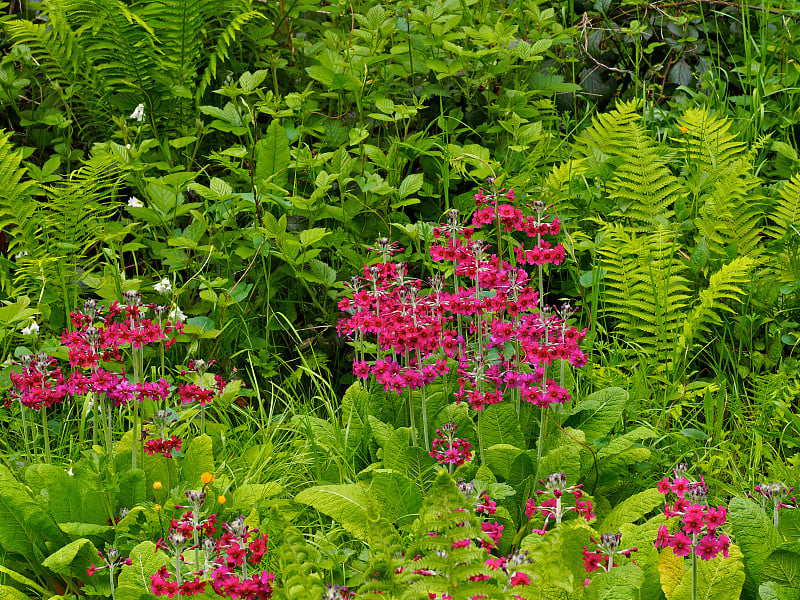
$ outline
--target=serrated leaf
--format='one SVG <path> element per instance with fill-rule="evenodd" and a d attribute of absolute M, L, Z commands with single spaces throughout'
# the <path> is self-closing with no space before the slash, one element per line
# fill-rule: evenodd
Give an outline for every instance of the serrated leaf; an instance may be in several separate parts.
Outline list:
<path fill-rule="evenodd" d="M 211 437 L 207 433 L 194 438 L 190 444 L 183 459 L 180 461 L 182 477 L 192 489 L 199 489 L 202 485 L 201 476 L 204 472 L 213 473 L 215 469 L 213 453 L 213 445 Z"/>
<path fill-rule="evenodd" d="M 285 129 L 277 120 L 273 120 L 268 127 L 265 137 L 258 141 L 255 148 L 256 162 L 256 177 L 259 182 L 270 182 L 280 187 L 285 187 L 288 180 L 288 169 L 291 159 L 288 139 Z"/>
<path fill-rule="evenodd" d="M 800 588 L 800 542 L 791 542 L 783 544 L 776 549 L 772 551 L 763 563 L 760 576 L 760 583 L 771 581 L 783 586 L 795 588 Z"/>
<path fill-rule="evenodd" d="M 366 539 L 367 509 L 368 505 L 374 501 L 362 486 L 355 484 L 343 484 L 341 485 L 328 485 L 316 486 L 303 490 L 295 497 L 295 501 L 308 505 L 318 511 L 331 517 L 353 535 L 360 539 Z"/>
<path fill-rule="evenodd" d="M 37 495 L 44 498 L 49 512 L 56 522 L 82 521 L 82 500 L 79 485 L 75 485 L 75 479 L 68 474 L 63 468 L 54 465 L 36 464 L 30 466 L 25 472 L 25 479 Z"/>
<path fill-rule="evenodd" d="M 423 174 L 410 174 L 404 178 L 399 187 L 399 195 L 401 199 L 403 199 L 418 192 L 422 188 L 423 180 Z"/>
<path fill-rule="evenodd" d="M 657 489 L 653 488 L 633 495 L 614 507 L 606 516 L 599 527 L 599 530 L 605 532 L 617 532 L 622 524 L 634 522 L 648 513 L 656 507 L 662 505 L 664 501 L 664 497 Z"/>
<path fill-rule="evenodd" d="M 706 237 L 703 236 L 692 253 L 690 259 L 690 264 L 697 269 L 702 269 L 706 265 L 708 258 L 708 247 Z"/>
<path fill-rule="evenodd" d="M 378 471 L 374 473 L 370 485 L 369 490 L 378 503 L 380 516 L 385 518 L 400 527 L 410 524 L 418 515 L 423 499 L 419 487 L 409 480 L 405 475 L 392 471 Z"/>
<path fill-rule="evenodd" d="M 763 563 L 780 542 L 779 534 L 770 519 L 759 505 L 747 498 L 735 497 L 729 502 L 728 513 L 728 521 L 731 525 L 734 536 L 745 558 L 745 566 L 747 577 L 747 588 L 754 592 L 757 585 L 760 581 L 760 576 Z"/>
<path fill-rule="evenodd" d="M 759 596 L 760 600 L 800 600 L 800 589 L 792 588 L 785 586 L 781 586 L 774 582 L 767 582 L 759 586 Z"/>
<path fill-rule="evenodd" d="M 313 228 L 304 230 L 300 233 L 299 240 L 304 247 L 310 246 L 321 240 L 326 236 L 330 234 L 330 232 L 324 228 Z"/>

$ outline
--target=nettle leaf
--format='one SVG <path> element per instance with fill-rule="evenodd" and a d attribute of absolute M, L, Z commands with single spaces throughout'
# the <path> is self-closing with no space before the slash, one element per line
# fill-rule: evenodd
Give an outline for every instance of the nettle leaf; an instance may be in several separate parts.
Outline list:
<path fill-rule="evenodd" d="M 576 404 L 572 411 L 573 416 L 568 419 L 567 425 L 584 431 L 586 435 L 586 442 L 590 443 L 597 438 L 608 435 L 621 418 L 624 408 L 630 396 L 626 390 L 616 387 L 610 387 L 595 392 L 580 402 Z"/>
<path fill-rule="evenodd" d="M 269 182 L 284 188 L 288 180 L 288 170 L 291 159 L 288 139 L 285 129 L 277 120 L 273 120 L 268 127 L 266 135 L 258 141 L 255 148 L 256 158 L 256 177 L 259 182 Z"/>
<path fill-rule="evenodd" d="M 34 564 L 40 563 L 49 554 L 44 543 L 49 542 L 56 546 L 64 545 L 66 541 L 64 536 L 53 519 L 34 501 L 7 467 L 0 465 L 0 545 L 8 551 L 19 554 Z"/>
<path fill-rule="evenodd" d="M 482 428 L 484 446 L 489 447 L 500 444 L 505 444 L 522 449 L 526 447 L 514 406 L 509 402 L 502 402 L 498 404 L 487 406 L 479 415 L 479 419 L 483 417 Z"/>
<path fill-rule="evenodd" d="M 375 501 L 362 486 L 354 484 L 316 486 L 303 490 L 295 497 L 295 501 L 310 506 L 316 510 L 331 517 L 353 535 L 358 538 L 364 540 L 367 536 L 367 506 Z"/>
<path fill-rule="evenodd" d="M 732 544 L 729 551 L 729 558 L 724 558 L 721 554 L 708 561 L 698 560 L 697 587 L 697 598 L 702 598 L 706 600 L 727 600 L 740 597 L 745 579 L 745 573 L 742 561 L 743 556 L 737 545 Z M 692 579 L 691 572 L 687 570 L 678 586 L 674 589 L 674 595 L 668 600 L 692 600 Z"/>
<path fill-rule="evenodd" d="M 771 520 L 760 506 L 748 498 L 735 497 L 729 502 L 728 513 L 728 521 L 731 525 L 734 536 L 745 558 L 745 567 L 747 576 L 746 587 L 753 592 L 759 582 L 763 563 L 771 553 L 780 543 L 780 537 Z"/>
<path fill-rule="evenodd" d="M 800 588 L 800 542 L 791 542 L 782 544 L 776 549 L 772 551 L 763 563 L 760 576 L 760 582 L 765 583 L 771 581 L 783 586 L 788 586 L 794 588 Z"/>
<path fill-rule="evenodd" d="M 401 199 L 403 199 L 413 194 L 415 194 L 422 188 L 423 180 L 423 174 L 410 174 L 404 178 L 399 187 L 399 195 Z"/>
<path fill-rule="evenodd" d="M 644 575 L 640 567 L 632 564 L 625 564 L 613 568 L 608 572 L 599 571 L 593 577 L 583 596 L 585 600 L 632 600 L 638 597 L 637 591 L 641 588 L 644 581 Z"/>
<path fill-rule="evenodd" d="M 202 484 L 201 480 L 201 476 L 204 472 L 213 473 L 215 469 L 212 438 L 208 435 L 204 434 L 194 438 L 188 448 L 184 457 L 181 461 L 181 470 L 183 478 L 191 488 L 199 489 Z"/>
<path fill-rule="evenodd" d="M 600 531 L 607 532 L 617 532 L 622 524 L 632 523 L 639 519 L 664 502 L 664 497 L 657 489 L 653 488 L 636 494 L 628 498 L 616 506 L 607 514 L 599 528 Z"/>

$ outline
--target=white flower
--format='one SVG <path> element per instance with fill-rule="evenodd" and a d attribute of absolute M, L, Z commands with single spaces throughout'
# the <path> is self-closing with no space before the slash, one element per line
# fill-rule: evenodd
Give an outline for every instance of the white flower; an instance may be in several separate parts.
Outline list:
<path fill-rule="evenodd" d="M 185 322 L 186 316 L 178 306 L 174 306 L 167 316 L 167 320 L 174 322 Z"/>
<path fill-rule="evenodd" d="M 72 468 L 71 466 L 67 472 L 67 474 L 70 476 L 74 476 L 74 473 Z"/>
<path fill-rule="evenodd" d="M 39 331 L 39 327 L 38 323 L 34 320 L 26 327 L 22 329 L 21 333 L 24 335 L 36 335 Z"/>
<path fill-rule="evenodd" d="M 140 104 L 134 109 L 133 113 L 128 117 L 141 123 L 144 119 L 144 104 Z"/>
<path fill-rule="evenodd" d="M 144 207 L 144 203 L 134 196 L 131 196 L 128 201 L 128 206 L 131 207 Z"/>
<path fill-rule="evenodd" d="M 158 283 L 154 285 L 154 290 L 159 293 L 166 295 L 172 293 L 172 285 L 169 279 L 165 278 Z"/>

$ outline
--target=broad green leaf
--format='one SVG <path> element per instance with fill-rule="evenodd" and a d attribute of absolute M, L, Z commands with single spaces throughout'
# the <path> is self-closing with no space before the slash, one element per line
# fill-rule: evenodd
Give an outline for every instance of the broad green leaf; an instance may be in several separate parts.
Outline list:
<path fill-rule="evenodd" d="M 629 393 L 621 388 L 611 387 L 595 392 L 579 403 L 573 408 L 573 416 L 567 421 L 568 425 L 584 431 L 586 435 L 586 440 L 589 444 L 595 439 L 609 434 L 620 419 L 629 397 Z"/>
<path fill-rule="evenodd" d="M 164 490 L 172 490 L 178 485 L 179 481 L 176 458 L 166 458 L 159 454 L 153 456 L 147 455 L 144 456 L 143 467 L 147 476 L 147 481 L 146 485 L 147 489 L 151 489 L 154 482 L 157 481 L 161 483 Z"/>
<path fill-rule="evenodd" d="M 120 588 L 127 586 L 133 590 L 138 589 L 149 593 L 150 587 L 150 578 L 160 567 L 168 564 L 168 556 L 162 551 L 157 551 L 156 545 L 150 541 L 145 541 L 134 547 L 131 551 L 129 557 L 132 561 L 132 565 L 124 565 L 121 570 L 118 582 Z"/>
<path fill-rule="evenodd" d="M 385 468 L 404 473 L 406 472 L 406 450 L 410 447 L 411 439 L 411 434 L 410 429 L 406 427 L 402 427 L 395 430 L 384 447 L 384 452 L 383 463 Z"/>
<path fill-rule="evenodd" d="M 119 475 L 119 492 L 117 498 L 117 503 L 120 508 L 125 508 L 130 509 L 137 505 L 142 503 L 147 499 L 146 478 L 146 472 L 142 469 L 132 469 Z"/>
<path fill-rule="evenodd" d="M 502 402 L 498 404 L 488 406 L 478 414 L 478 419 L 482 419 L 481 428 L 483 439 L 483 445 L 487 448 L 501 443 L 522 449 L 526 447 L 514 406 L 509 402 Z"/>
<path fill-rule="evenodd" d="M 201 476 L 204 472 L 213 473 L 215 470 L 212 439 L 209 435 L 204 434 L 194 438 L 188 448 L 184 457 L 181 461 L 181 470 L 183 478 L 192 489 L 199 489 L 202 485 Z"/>
<path fill-rule="evenodd" d="M 423 174 L 410 174 L 404 178 L 399 187 L 399 195 L 401 199 L 403 199 L 418 192 L 422 188 L 423 180 Z"/>
<path fill-rule="evenodd" d="M 299 241 L 305 247 L 310 246 L 321 240 L 326 236 L 330 234 L 330 232 L 324 228 L 312 228 L 310 229 L 306 229 L 300 232 Z"/>
<path fill-rule="evenodd" d="M 282 486 L 276 482 L 269 482 L 262 484 L 244 484 L 236 488 L 231 495 L 231 505 L 244 505 L 250 507 L 254 506 L 261 501 L 279 494 L 282 490 Z"/>
<path fill-rule="evenodd" d="M 780 542 L 780 537 L 771 520 L 760 506 L 748 498 L 735 497 L 729 502 L 728 513 L 728 521 L 731 525 L 734 537 L 745 558 L 744 562 L 747 576 L 746 586 L 750 592 L 754 592 L 759 582 L 763 563 Z"/>
<path fill-rule="evenodd" d="M 356 381 L 346 390 L 341 402 L 342 425 L 344 429 L 347 440 L 347 446 L 351 449 L 356 448 L 362 441 L 369 428 L 366 416 L 368 412 L 369 398 L 369 392 L 365 390 L 360 381 Z"/>
<path fill-rule="evenodd" d="M 43 561 L 42 565 L 52 571 L 68 578 L 76 577 L 86 582 L 90 581 L 86 570 L 92 563 L 99 563 L 97 549 L 91 541 L 85 538 L 81 538 L 66 545 L 50 555 Z"/>
<path fill-rule="evenodd" d="M 318 511 L 331 517 L 357 538 L 366 539 L 367 505 L 374 501 L 362 486 L 355 484 L 342 484 L 340 485 L 327 485 L 311 487 L 302 491 L 295 497 L 295 501 L 308 505 Z"/>
<path fill-rule="evenodd" d="M 630 563 L 612 568 L 609 572 L 599 571 L 595 573 L 590 584 L 586 589 L 584 595 L 584 600 L 633 600 L 638 597 L 637 591 L 641 588 L 644 581 L 644 575 L 639 567 Z"/>
<path fill-rule="evenodd" d="M 372 415 L 368 415 L 368 419 L 369 425 L 375 440 L 381 447 L 385 447 L 389 442 L 394 432 L 394 430 L 392 426 L 381 421 Z"/>
<path fill-rule="evenodd" d="M 503 480 L 508 480 L 514 460 L 523 452 L 519 448 L 506 444 L 498 444 L 485 449 L 486 463 L 491 469 L 494 474 L 503 478 Z"/>
<path fill-rule="evenodd" d="M 639 519 L 664 502 L 664 496 L 654 488 L 636 494 L 628 498 L 613 508 L 611 512 L 604 518 L 598 529 L 603 532 L 617 532 L 623 523 L 632 523 Z"/>
<path fill-rule="evenodd" d="M 672 548 L 668 547 L 661 550 L 658 562 L 658 570 L 660 574 L 661 587 L 665 595 L 668 600 L 673 600 L 676 589 L 686 574 L 686 568 L 684 558 L 674 554 Z"/>
<path fill-rule="evenodd" d="M 7 467 L 0 465 L 0 545 L 8 551 L 20 554 L 34 564 L 40 564 L 48 553 L 44 542 L 48 542 L 59 548 L 66 543 L 65 537 L 51 517 L 34 501 Z"/>
<path fill-rule="evenodd" d="M 767 582 L 759 586 L 759 596 L 760 600 L 800 600 L 800 589 L 781 586 L 774 582 Z"/>
<path fill-rule="evenodd" d="M 561 445 L 551 450 L 542 458 L 537 470 L 539 478 L 543 478 L 553 473 L 564 472 L 567 478 L 567 484 L 570 485 L 577 483 L 580 477 L 581 462 L 580 451 L 576 445 Z M 532 450 L 528 453 L 534 461 L 536 455 L 535 451 Z"/>
<path fill-rule="evenodd" d="M 708 561 L 698 559 L 697 588 L 697 600 L 723 600 L 738 599 L 741 594 L 745 578 L 745 573 L 742 561 L 743 555 L 737 546 L 732 544 L 729 551 L 729 558 L 724 558 L 721 554 Z M 692 580 L 691 573 L 687 570 L 679 585 L 675 588 L 674 595 L 670 600 L 692 600 Z"/>
<path fill-rule="evenodd" d="M 54 465 L 36 464 L 30 466 L 25 472 L 25 478 L 30 487 L 36 492 L 38 496 L 44 498 L 49 511 L 53 518 L 58 522 L 83 521 L 82 510 L 82 501 L 80 487 L 70 475 L 64 469 Z"/>
<path fill-rule="evenodd" d="M 645 579 L 640 590 L 641 598 L 656 598 L 661 596 L 661 579 L 659 571 L 659 553 L 655 546 L 655 540 L 660 526 L 666 523 L 665 517 L 661 514 L 640 525 L 624 524 L 620 525 L 619 531 L 623 536 L 621 542 L 623 549 L 638 548 L 637 552 L 632 555 L 638 565 L 642 568 Z"/>
<path fill-rule="evenodd" d="M 29 600 L 29 597 L 20 591 L 15 588 L 5 585 L 0 585 L 0 600 Z"/>
<path fill-rule="evenodd" d="M 407 449 L 405 455 L 405 475 L 418 486 L 423 493 L 427 492 L 435 476 L 437 463 L 424 449 L 415 446 Z"/>
<path fill-rule="evenodd" d="M 92 523 L 72 522 L 68 522 L 66 523 L 59 523 L 58 526 L 63 532 L 73 537 L 97 536 L 110 531 L 114 530 L 114 527 L 106 525 L 101 525 Z"/>
<path fill-rule="evenodd" d="M 379 470 L 374 473 L 369 486 L 369 491 L 375 498 L 379 506 L 379 515 L 400 527 L 410 524 L 418 515 L 423 500 L 419 487 L 413 483 L 404 475 L 397 472 L 385 470 Z"/>
<path fill-rule="evenodd" d="M 7 578 L 32 589 L 37 591 L 39 594 L 46 595 L 47 593 L 45 589 L 35 582 L 27 577 L 0 564 L 0 573 Z"/>
<path fill-rule="evenodd" d="M 772 551 L 763 563 L 760 578 L 760 583 L 771 581 L 783 586 L 788 586 L 794 588 L 800 588 L 800 542 L 792 542 L 783 544 L 776 549 Z"/>
<path fill-rule="evenodd" d="M 288 169 L 291 158 L 288 139 L 285 129 L 277 120 L 273 120 L 268 127 L 265 137 L 258 141 L 255 148 L 256 160 L 256 178 L 260 183 L 269 182 L 280 187 L 285 187 L 288 177 Z"/>

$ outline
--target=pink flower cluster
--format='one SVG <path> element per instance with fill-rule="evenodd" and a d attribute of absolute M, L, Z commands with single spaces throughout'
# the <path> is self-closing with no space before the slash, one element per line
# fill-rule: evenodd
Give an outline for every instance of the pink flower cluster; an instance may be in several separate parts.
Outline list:
<path fill-rule="evenodd" d="M 588 550 L 585 545 L 582 551 L 584 561 L 584 566 L 588 573 L 598 570 L 602 568 L 607 572 L 613 567 L 618 565 L 615 561 L 618 555 L 624 556 L 629 559 L 632 553 L 639 549 L 635 547 L 628 549 L 620 549 L 620 545 L 622 537 L 622 533 L 607 533 L 601 535 L 599 542 L 593 537 L 589 539 L 597 546 L 594 550 Z"/>
<path fill-rule="evenodd" d="M 542 310 L 535 280 L 520 266 L 526 264 L 560 263 L 565 255 L 562 245 L 551 246 L 540 237 L 559 233 L 559 220 L 546 220 L 544 204 L 536 203 L 534 216 L 525 217 L 515 205 L 498 203 L 501 198 L 514 201 L 513 191 L 488 194 L 479 191 L 472 226 L 461 226 L 458 211 L 448 213 L 447 223 L 435 229 L 436 242 L 429 249 L 433 261 L 453 263 L 441 269 L 442 274 L 452 268 L 454 288 L 449 292 L 441 275 L 434 276 L 427 285 L 408 276 L 406 264 L 386 262 L 392 253 L 381 250 L 383 263 L 365 267 L 364 276 L 351 282 L 352 298 L 344 298 L 338 306 L 349 315 L 338 325 L 339 333 L 354 337 L 358 349 L 368 336 L 375 338 L 379 355 L 370 361 L 357 351 L 353 372 L 360 378 L 374 377 L 388 391 L 400 392 L 425 386 L 449 371 L 448 358 L 458 362 L 459 387 L 454 396 L 477 410 L 502 401 L 509 390 L 518 390 L 522 399 L 540 407 L 569 400 L 569 392 L 545 376 L 547 366 L 562 360 L 581 368 L 587 360 L 579 345 L 586 333 L 566 324 L 572 309 L 558 311 Z M 517 249 L 517 265 L 489 252 L 488 244 L 475 236 L 482 225 L 493 223 L 507 232 L 522 232 L 537 239 L 534 250 Z M 378 249 L 392 245 L 387 239 L 378 240 Z"/>
<path fill-rule="evenodd" d="M 441 464 L 452 464 L 458 466 L 462 465 L 472 459 L 471 445 L 466 439 L 455 438 L 455 431 L 457 427 L 455 423 L 450 422 L 443 425 L 441 429 L 436 429 L 436 434 L 443 437 L 433 439 L 432 445 L 433 449 L 429 454 L 435 458 Z"/>
<path fill-rule="evenodd" d="M 656 548 L 671 547 L 676 556 L 688 556 L 693 553 L 705 560 L 709 560 L 721 553 L 727 559 L 730 545 L 729 538 L 718 531 L 726 523 L 727 511 L 724 506 L 712 507 L 706 505 L 708 490 L 703 480 L 693 481 L 686 477 L 687 467 L 684 463 L 674 469 L 675 478 L 665 478 L 658 483 L 658 491 L 667 496 L 674 493 L 675 499 L 671 506 L 667 501 L 664 512 L 667 518 L 680 517 L 681 529 L 671 536 L 666 525 L 660 526 L 655 544 Z"/>
<path fill-rule="evenodd" d="M 530 520 L 538 511 L 544 518 L 542 529 L 532 529 L 533 532 L 543 535 L 547 532 L 548 523 L 551 518 L 557 523 L 561 523 L 569 510 L 589 520 L 594 518 L 592 502 L 588 499 L 583 499 L 582 484 L 567 487 L 566 480 L 566 475 L 562 472 L 549 475 L 545 480 L 539 480 L 546 488 L 542 490 L 537 490 L 537 495 L 545 497 L 538 504 L 532 497 L 527 500 L 525 512 Z M 574 506 L 565 504 L 565 494 L 571 494 L 574 498 Z"/>

